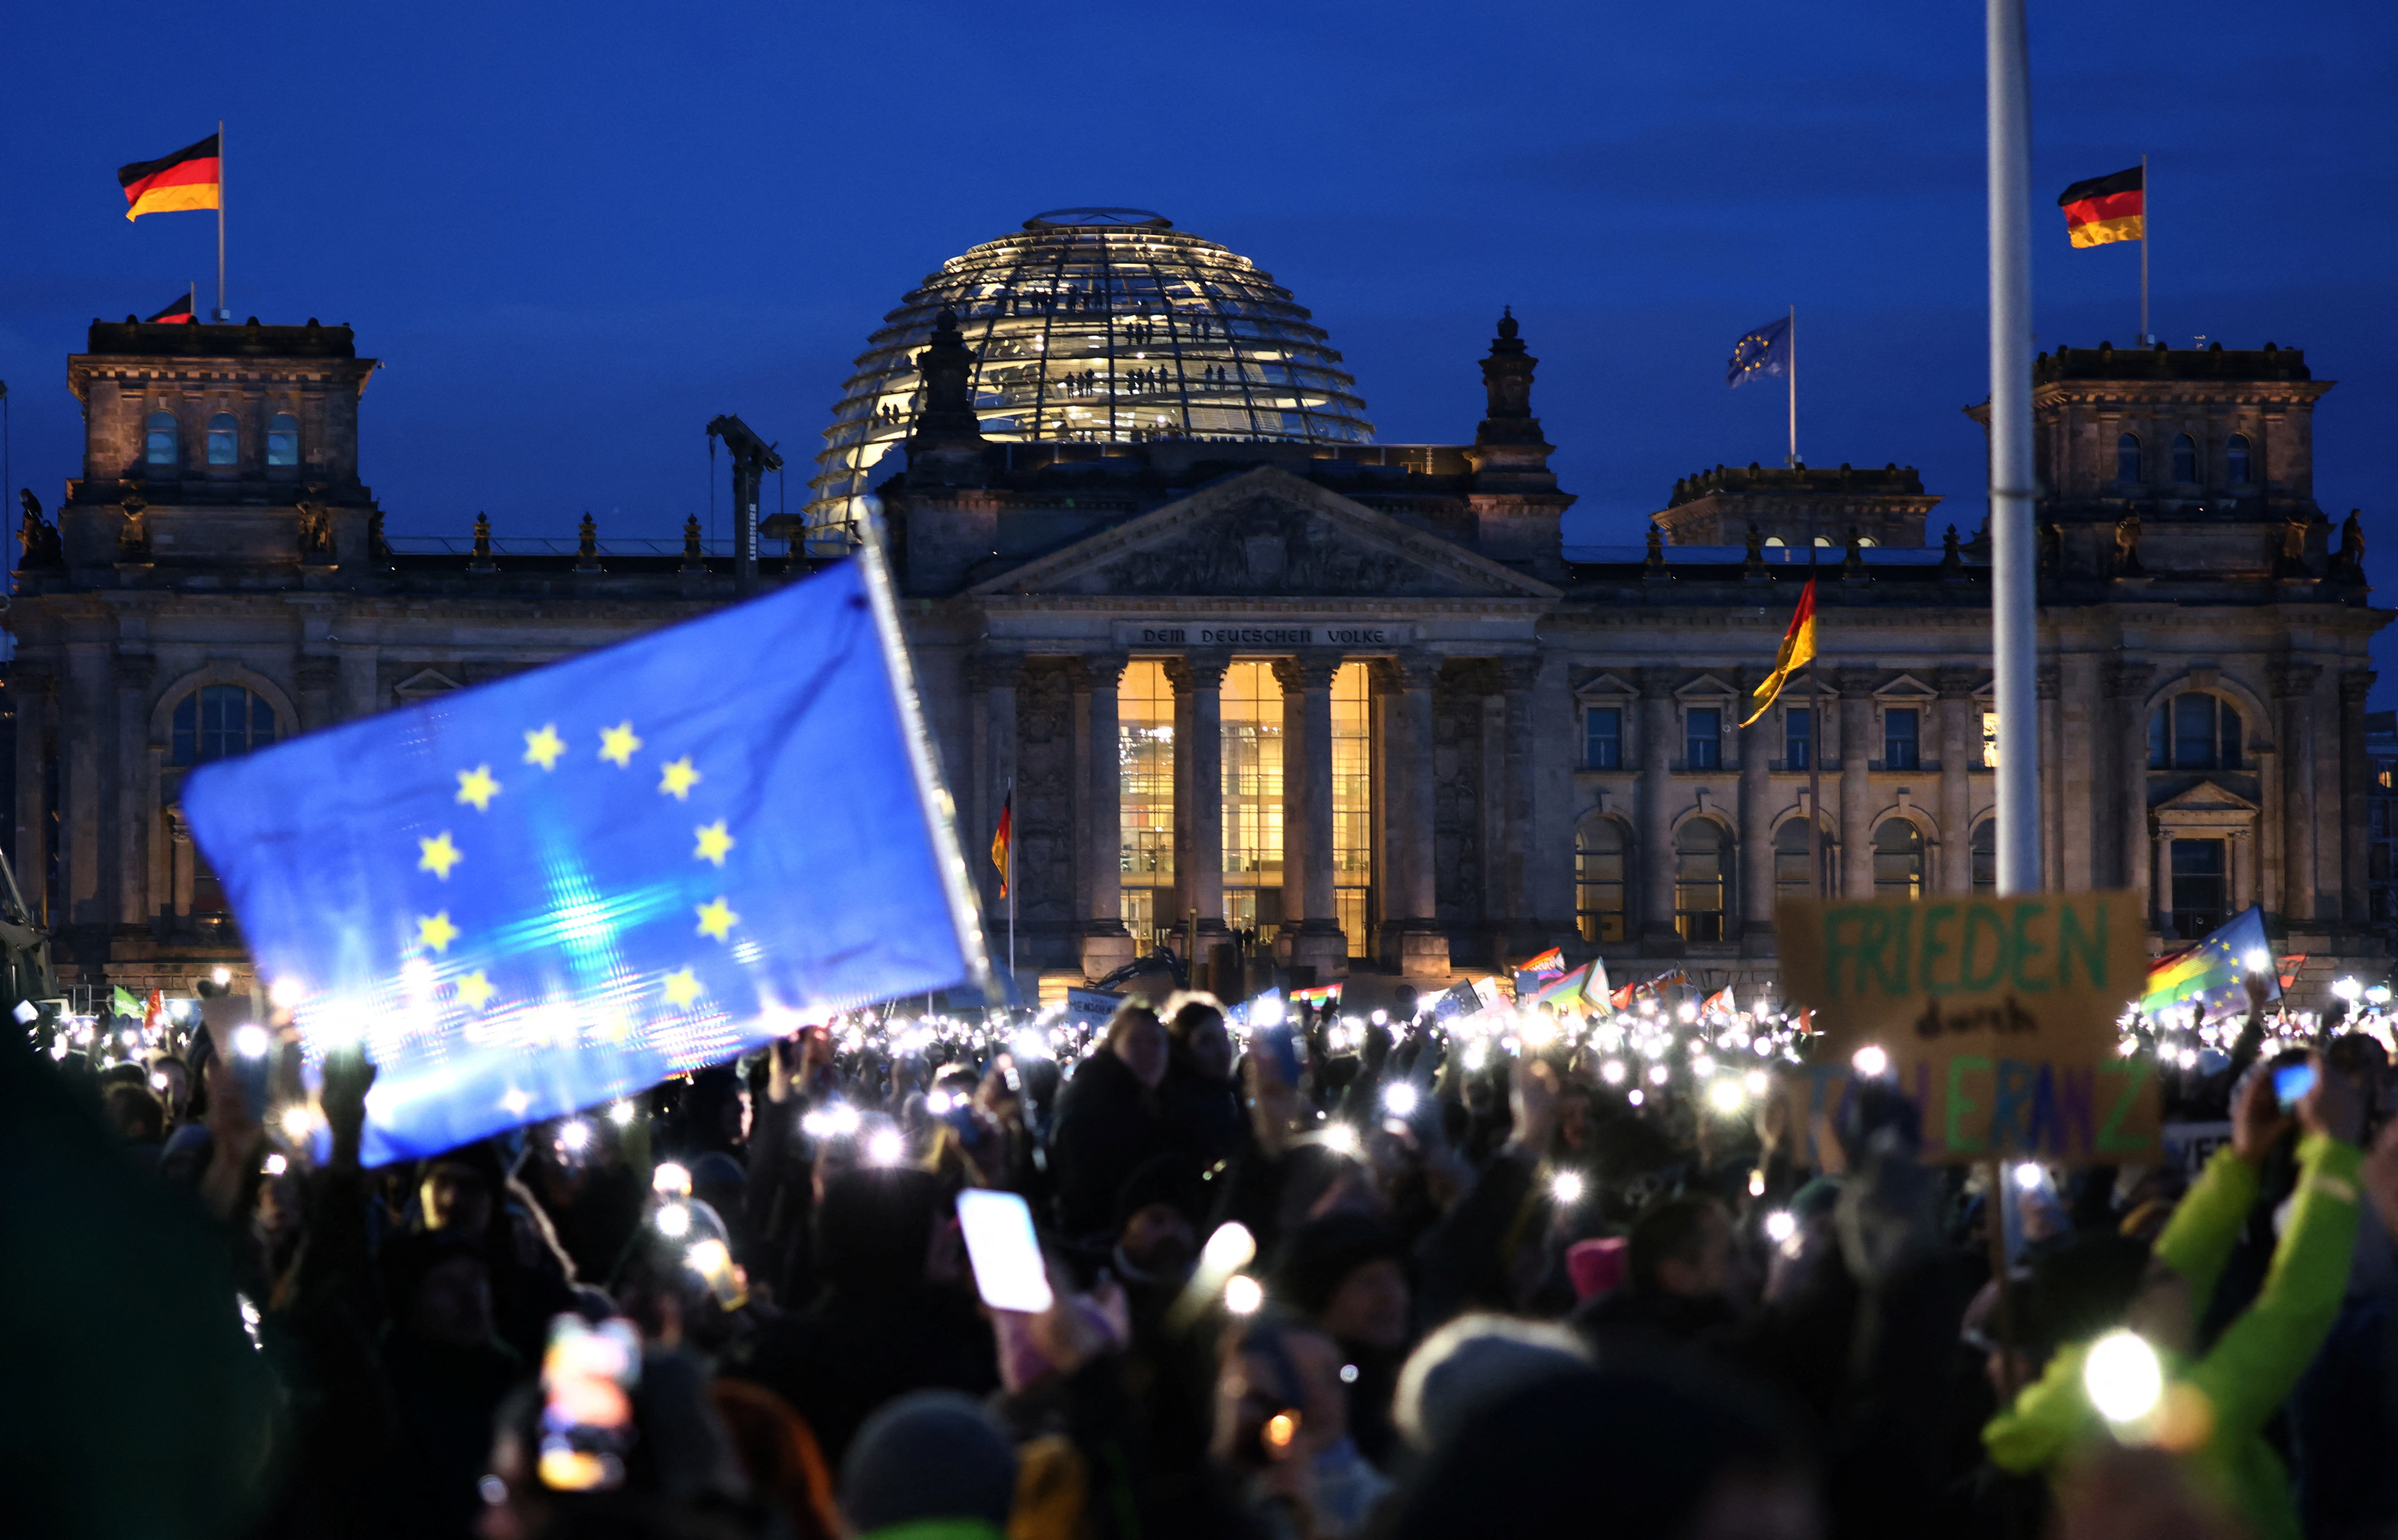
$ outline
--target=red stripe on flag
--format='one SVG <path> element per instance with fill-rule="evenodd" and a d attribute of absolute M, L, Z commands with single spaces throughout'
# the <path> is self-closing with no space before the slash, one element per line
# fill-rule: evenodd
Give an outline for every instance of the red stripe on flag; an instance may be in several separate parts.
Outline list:
<path fill-rule="evenodd" d="M 2080 201 L 2064 207 L 2068 227 L 2142 215 L 2145 193 L 2139 189 Z"/>

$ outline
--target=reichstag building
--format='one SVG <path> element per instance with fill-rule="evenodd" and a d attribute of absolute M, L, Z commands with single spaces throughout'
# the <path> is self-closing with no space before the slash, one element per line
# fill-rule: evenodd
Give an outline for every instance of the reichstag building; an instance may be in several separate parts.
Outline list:
<path fill-rule="evenodd" d="M 1356 966 L 1444 977 L 1560 944 L 1627 978 L 1677 967 L 1710 985 L 1771 978 L 1776 895 L 1809 891 L 1812 819 L 1832 891 L 1851 895 L 1965 892 L 1992 886 L 1993 746 L 1986 539 L 1956 532 L 1912 469 L 1718 466 L 1664 489 L 1645 546 L 1567 545 L 1528 338 L 1505 316 L 1481 361 L 1488 414 L 1452 444 L 1383 445 L 1325 330 L 1251 261 L 1138 209 L 1059 209 L 943 263 L 887 315 L 834 408 L 805 515 L 767 522 L 766 584 L 838 557 L 876 508 L 887 529 L 916 667 L 1000 956 L 1007 912 L 982 850 L 1012 805 L 1021 973 L 1092 977 L 1169 938 L 1219 967 L 1237 944 L 1320 981 Z M 153 325 L 95 322 L 67 377 L 86 413 L 87 460 L 54 513 L 28 505 L 14 609 L 18 866 L 73 979 L 140 988 L 241 958 L 221 893 L 181 822 L 180 783 L 195 764 L 604 645 L 734 600 L 734 563 L 699 542 L 560 544 L 391 535 L 358 464 L 360 394 L 372 368 L 347 327 Z M 2044 869 L 2054 886 L 2137 890 L 2161 941 L 2195 935 L 2254 903 L 2315 985 L 2340 971 L 2386 967 L 2369 898 L 2368 640 L 2391 616 L 2369 605 L 2356 517 L 2337 532 L 2311 495 L 2311 408 L 2325 390 L 2298 350 L 2058 348 L 2037 361 Z M 1737 727 L 1809 573 L 1819 560 L 1823 660 L 1756 725 Z"/>

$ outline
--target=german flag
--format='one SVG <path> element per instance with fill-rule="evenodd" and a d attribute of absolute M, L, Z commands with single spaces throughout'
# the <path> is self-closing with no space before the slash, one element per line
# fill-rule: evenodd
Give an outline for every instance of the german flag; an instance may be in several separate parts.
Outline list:
<path fill-rule="evenodd" d="M 196 324 L 191 296 L 188 292 L 164 309 L 144 318 L 147 323 L 183 324 Z"/>
<path fill-rule="evenodd" d="M 2072 184 L 2058 199 L 2067 218 L 2070 244 L 2075 248 L 2144 239 L 2144 167 L 2136 167 L 2114 174 Z"/>
<path fill-rule="evenodd" d="M 124 166 L 117 172 L 128 204 L 128 221 L 148 213 L 220 208 L 222 181 L 220 137 L 213 135 L 161 159 Z"/>
<path fill-rule="evenodd" d="M 990 848 L 990 857 L 1000 877 L 999 897 L 1007 897 L 1011 870 L 1010 857 L 1012 839 L 1012 789 L 1004 803 Z"/>
<path fill-rule="evenodd" d="M 1816 655 L 1815 626 L 1816 580 L 1809 579 L 1779 650 L 1774 670 L 1752 693 L 1758 703 L 1751 716 L 1740 724 L 1744 729 L 1755 721 L 1770 708 L 1795 670 L 1812 661 Z"/>

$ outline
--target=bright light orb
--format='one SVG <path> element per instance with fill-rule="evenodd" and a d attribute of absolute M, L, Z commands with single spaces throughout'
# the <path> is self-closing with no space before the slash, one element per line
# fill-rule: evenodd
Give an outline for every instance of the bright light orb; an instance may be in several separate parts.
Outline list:
<path fill-rule="evenodd" d="M 1852 1061 L 1853 1068 L 1858 1075 L 1869 1078 L 1878 1078 L 1887 1073 L 1889 1068 L 1889 1058 L 1887 1052 L 1878 1045 L 1869 1044 L 1856 1051 Z"/>
<path fill-rule="evenodd" d="M 2027 1161 L 2017 1164 L 2014 1169 L 2014 1179 L 2018 1189 L 2025 1192 L 2036 1191 L 2042 1184 L 2044 1174 L 2041 1167 L 2033 1162 Z"/>
<path fill-rule="evenodd" d="M 654 1218 L 654 1224 L 660 1233 L 671 1239 L 680 1239 L 690 1231 L 694 1220 L 689 1207 L 680 1203 L 670 1203 L 660 1207 Z"/>
<path fill-rule="evenodd" d="M 1603 1063 L 1600 1069 L 1601 1076 L 1604 1081 L 1610 1086 L 1619 1085 L 1624 1081 L 1627 1073 L 1626 1066 L 1619 1060 L 1610 1059 Z"/>
<path fill-rule="evenodd" d="M 1787 1211 L 1774 1211 L 1767 1215 L 1764 1222 L 1764 1231 L 1769 1239 L 1777 1245 L 1785 1243 L 1796 1234 L 1798 1227 L 1797 1218 Z"/>
<path fill-rule="evenodd" d="M 1746 1093 L 1740 1082 L 1730 1078 L 1722 1078 L 1711 1082 L 1707 1094 L 1708 1103 L 1718 1113 L 1728 1115 L 1738 1113 L 1745 1104 Z"/>
<path fill-rule="evenodd" d="M 1579 1203 L 1584 1193 L 1583 1178 L 1573 1171 L 1563 1171 L 1556 1173 L 1553 1179 L 1551 1188 L 1554 1199 L 1559 1205 L 1569 1206 Z"/>
<path fill-rule="evenodd" d="M 1237 1223 L 1227 1223 L 1218 1227 L 1202 1248 L 1201 1267 L 1209 1273 L 1229 1274 L 1246 1266 L 1255 1258 L 1257 1248 L 1253 1235 L 1246 1226 Z"/>
<path fill-rule="evenodd" d="M 1227 1310 L 1237 1316 L 1250 1316 L 1262 1306 L 1264 1296 L 1262 1286 L 1254 1279 L 1246 1274 L 1237 1274 L 1226 1281 L 1224 1292 L 1224 1300 Z"/>
<path fill-rule="evenodd" d="M 2154 1411 L 2165 1388 L 2162 1365 L 2153 1348 L 2141 1336 L 2127 1331 L 2118 1331 L 2099 1339 L 2089 1350 L 2084 1365 L 2083 1386 L 2092 1404 L 2113 1424 L 2136 1422 Z"/>
<path fill-rule="evenodd" d="M 905 1141 L 896 1130 L 885 1129 L 878 1132 L 868 1141 L 867 1158 L 875 1165 L 891 1166 L 897 1165 L 905 1155 Z"/>
<path fill-rule="evenodd" d="M 589 1147 L 594 1132 L 587 1122 L 577 1119 L 562 1124 L 559 1132 L 559 1143 L 567 1152 L 579 1154 Z"/>
<path fill-rule="evenodd" d="M 1397 1082 L 1386 1087 L 1383 1095 L 1384 1106 L 1395 1117 L 1403 1118 L 1412 1116 L 1420 1105 L 1420 1095 L 1416 1086 L 1407 1082 Z"/>

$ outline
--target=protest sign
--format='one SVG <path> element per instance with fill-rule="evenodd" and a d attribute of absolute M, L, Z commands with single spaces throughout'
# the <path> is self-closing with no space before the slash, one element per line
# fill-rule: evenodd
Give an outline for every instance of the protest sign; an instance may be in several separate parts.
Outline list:
<path fill-rule="evenodd" d="M 1870 901 L 1785 900 L 1777 909 L 1784 998 L 1814 1011 L 1818 1062 L 1792 1080 L 1793 1114 L 1811 1132 L 1817 1118 L 1833 1117 L 1851 1091 L 1858 1050 L 1880 1049 L 1893 1078 L 1921 1109 L 1926 1158 L 1957 1162 L 2014 1155 L 2061 1161 L 2104 1162 L 2152 1155 L 2158 1147 L 2158 1103 L 2150 1057 L 2122 1055 L 2117 1018 L 2142 991 L 2147 972 L 2146 930 L 2136 898 L 2127 892 Z"/>
<path fill-rule="evenodd" d="M 1093 1032 L 1103 1031 L 1125 998 L 1121 994 L 1089 988 L 1069 987 L 1062 1019 L 1069 1024 L 1080 1026 Z"/>
<path fill-rule="evenodd" d="M 2232 1124 L 2228 1120 L 2167 1122 L 2162 1125 L 2161 1140 L 2168 1159 L 2194 1180 L 2216 1150 L 2231 1142 Z"/>

